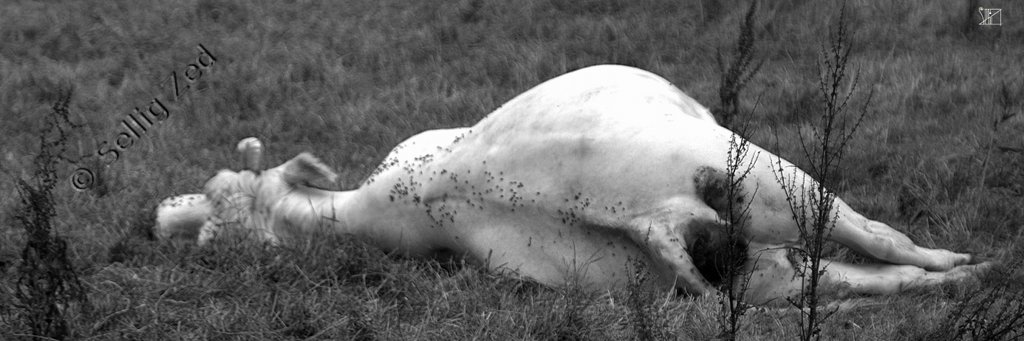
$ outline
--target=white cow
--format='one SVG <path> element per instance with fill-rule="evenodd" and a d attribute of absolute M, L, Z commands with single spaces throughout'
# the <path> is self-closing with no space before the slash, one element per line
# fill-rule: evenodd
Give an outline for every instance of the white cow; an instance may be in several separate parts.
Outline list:
<path fill-rule="evenodd" d="M 625 66 L 600 65 L 561 75 L 517 96 L 471 128 L 426 131 L 400 143 L 358 190 L 334 192 L 308 186 L 314 180 L 334 181 L 335 173 L 306 152 L 275 168 L 259 172 L 257 158 L 262 148 L 253 138 L 241 141 L 239 149 L 246 152 L 251 170 L 223 170 L 205 184 L 205 193 L 168 199 L 159 207 L 156 228 L 159 236 L 186 235 L 205 242 L 227 226 L 255 232 L 258 238 L 272 242 L 322 229 L 348 234 L 387 250 L 414 257 L 455 253 L 499 272 L 514 272 L 548 285 L 560 285 L 572 275 L 594 288 L 622 285 L 630 275 L 626 265 L 633 258 L 647 263 L 663 285 L 700 295 L 717 291 L 696 266 L 694 256 L 724 251 L 729 242 L 721 242 L 724 197 L 718 187 L 723 182 L 731 131 L 717 125 L 708 110 L 655 74 Z M 828 263 L 824 281 L 858 293 L 886 293 L 967 278 L 989 265 L 973 264 L 971 255 L 921 247 L 886 224 L 863 217 L 841 200 L 836 201 L 838 220 L 829 239 L 887 264 L 860 264 Z M 761 303 L 800 292 L 800 279 L 794 277 L 794 262 L 786 254 L 802 245 L 793 215 L 771 169 L 778 165 L 803 175 L 795 166 L 752 144 L 753 169 L 742 185 L 746 193 L 732 200 L 750 204 L 750 221 L 743 229 L 748 257 L 745 267 L 752 275 L 747 293 L 749 302 Z"/>

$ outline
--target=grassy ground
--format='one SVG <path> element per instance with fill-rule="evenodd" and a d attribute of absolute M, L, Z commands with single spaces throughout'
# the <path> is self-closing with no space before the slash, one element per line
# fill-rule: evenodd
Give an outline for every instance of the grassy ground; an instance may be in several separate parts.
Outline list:
<path fill-rule="evenodd" d="M 619 339 L 641 334 L 631 306 L 643 307 L 655 338 L 708 339 L 718 334 L 717 301 L 624 292 L 593 294 L 567 288 L 548 288 L 463 267 L 389 257 L 339 236 L 276 249 L 226 242 L 207 248 L 151 241 L 142 236 L 158 200 L 175 194 L 194 193 L 219 168 L 240 167 L 232 148 L 241 137 L 256 136 L 267 143 L 271 165 L 311 150 L 343 175 L 336 189 L 355 187 L 400 140 L 425 129 L 472 125 L 503 102 L 546 79 L 583 66 L 602 63 L 634 65 L 660 74 L 708 107 L 717 103 L 716 49 L 731 47 L 746 3 L 728 0 L 674 1 L 662 0 L 358 1 L 330 4 L 308 1 L 258 2 L 202 0 L 173 2 L 99 1 L 30 2 L 11 1 L 0 3 L 0 139 L 5 177 L 0 192 L 15 193 L 13 176 L 23 175 L 34 155 L 38 131 L 61 86 L 73 85 L 72 120 L 85 125 L 74 133 L 71 154 L 95 157 L 101 145 L 114 146 L 126 115 L 156 98 L 167 106 L 170 116 L 152 126 L 116 159 L 88 164 L 97 179 L 92 190 L 75 191 L 70 183 L 57 186 L 57 229 L 69 242 L 69 253 L 87 289 L 90 305 L 68 308 L 75 336 L 82 339 Z M 1004 8 L 1002 27 L 977 27 L 967 16 L 969 1 L 849 1 L 851 27 L 855 29 L 853 63 L 861 72 L 861 88 L 875 90 L 873 110 L 853 140 L 843 168 L 841 196 L 865 215 L 896 225 L 922 245 L 982 253 L 1004 262 L 1014 259 L 1024 226 L 1024 113 L 994 126 L 1002 110 L 1020 112 L 1024 89 L 1024 7 L 1013 1 L 991 1 L 982 6 Z M 754 124 L 751 140 L 803 166 L 795 135 L 813 121 L 816 90 L 815 57 L 839 2 L 787 0 L 764 4 L 758 13 L 759 50 L 766 65 L 749 86 L 743 106 L 749 110 L 761 95 L 759 110 L 745 118 Z M 839 339 L 915 339 L 949 324 L 945 317 L 975 286 L 962 285 L 908 293 L 837 314 L 826 327 L 825 337 Z M 18 311 L 11 306 L 24 234 L 11 217 L 18 197 L 9 195 L 0 200 L 4 210 L 0 241 L 0 339 L 27 334 Z M 768 311 L 749 314 L 742 339 L 791 339 L 796 328 L 794 312 Z M 200 43 L 216 58 L 192 84 L 185 79 L 198 75 L 186 67 L 198 57 Z M 1009 102 L 1000 105 L 1001 84 L 1006 83 Z M 63 165 L 61 178 L 71 176 L 75 166 Z M 837 250 L 835 257 L 855 258 Z"/>

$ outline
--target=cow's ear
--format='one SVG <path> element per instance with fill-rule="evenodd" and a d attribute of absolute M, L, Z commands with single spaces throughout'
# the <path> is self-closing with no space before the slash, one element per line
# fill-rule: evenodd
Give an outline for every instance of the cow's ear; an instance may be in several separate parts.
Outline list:
<path fill-rule="evenodd" d="M 283 180 L 290 185 L 305 184 L 315 180 L 326 180 L 333 183 L 337 179 L 337 174 L 315 157 L 308 153 L 302 153 L 287 162 L 283 165 Z"/>

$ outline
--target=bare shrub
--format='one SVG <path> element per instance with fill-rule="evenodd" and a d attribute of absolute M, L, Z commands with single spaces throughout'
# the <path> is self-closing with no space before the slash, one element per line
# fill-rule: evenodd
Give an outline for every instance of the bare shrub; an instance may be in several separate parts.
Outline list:
<path fill-rule="evenodd" d="M 737 134 L 732 134 L 727 160 L 726 175 L 728 183 L 726 185 L 726 202 L 723 219 L 725 223 L 727 240 L 748 243 L 743 234 L 750 217 L 749 211 L 751 200 L 738 200 L 746 197 L 753 196 L 757 189 L 750 193 L 746 193 L 747 189 L 743 188 L 742 184 L 754 166 L 753 160 L 759 155 L 748 155 L 749 147 L 749 141 L 742 138 Z M 745 271 L 745 262 L 757 262 L 748 258 L 749 244 L 741 247 L 729 248 L 724 261 L 719 263 L 724 265 L 722 277 L 726 279 L 720 301 L 722 309 L 719 315 L 719 322 L 721 329 L 721 337 L 728 340 L 735 340 L 742 326 L 742 318 L 752 306 L 744 302 L 744 297 L 749 284 L 751 273 Z M 744 125 L 744 134 L 749 126 Z"/>
<path fill-rule="evenodd" d="M 732 59 L 727 66 L 721 50 L 717 51 L 716 56 L 717 69 L 720 74 L 719 96 L 720 104 L 716 111 L 723 126 L 731 129 L 738 128 L 734 126 L 740 110 L 739 105 L 739 97 L 741 92 L 763 65 L 764 59 L 753 65 L 756 50 L 755 45 L 755 35 L 753 28 L 757 2 L 751 1 L 740 27 L 739 36 L 737 40 Z"/>
<path fill-rule="evenodd" d="M 757 8 L 757 0 L 752 0 L 739 27 L 739 34 L 731 60 L 727 64 L 721 50 L 717 51 L 716 58 L 717 68 L 720 75 L 719 95 L 720 103 L 715 111 L 724 126 L 738 133 L 732 136 L 727 159 L 725 192 L 727 200 L 723 212 L 719 212 L 725 222 L 726 241 L 744 241 L 743 228 L 749 219 L 749 200 L 741 201 L 741 206 L 736 199 L 747 195 L 741 185 L 753 166 L 747 154 L 749 142 L 742 137 L 748 135 L 749 126 L 745 120 L 740 120 L 740 94 L 752 78 L 759 71 L 763 64 L 763 60 L 754 63 L 755 51 L 754 15 Z M 744 275 L 744 264 L 747 260 L 747 245 L 742 245 L 728 250 L 717 263 L 723 265 L 721 277 L 725 279 L 722 295 L 720 301 L 722 309 L 718 317 L 722 337 L 729 340 L 735 340 L 742 325 L 741 320 L 750 306 L 742 301 L 749 283 L 749 273 Z"/>
<path fill-rule="evenodd" d="M 790 303 L 801 310 L 799 325 L 801 340 L 820 339 L 823 323 L 837 311 L 821 311 L 822 301 L 818 291 L 821 277 L 825 271 L 825 266 L 822 262 L 827 240 L 838 217 L 833 205 L 837 195 L 827 188 L 837 188 L 839 181 L 839 166 L 848 143 L 865 116 L 873 93 L 869 94 L 858 114 L 852 122 L 845 117 L 850 98 L 857 88 L 859 73 L 854 73 L 853 79 L 847 80 L 847 69 L 852 46 L 845 20 L 845 2 L 840 11 L 839 19 L 834 28 L 830 28 L 828 45 L 822 47 L 817 65 L 819 73 L 819 88 L 822 104 L 818 125 L 812 127 L 813 137 L 799 136 L 804 156 L 810 161 L 809 175 L 818 181 L 816 185 L 812 180 L 787 174 L 778 158 L 773 168 L 778 182 L 786 193 L 788 203 L 804 244 L 802 248 L 795 250 L 801 259 L 797 272 L 802 284 L 802 293 L 796 297 L 788 299 Z M 849 91 L 842 90 L 848 82 Z"/>
<path fill-rule="evenodd" d="M 69 119 L 68 106 L 72 93 L 68 89 L 53 106 L 51 114 L 46 117 L 46 125 L 39 135 L 40 149 L 34 160 L 34 170 L 30 179 L 17 178 L 17 187 L 21 202 L 14 216 L 26 233 L 27 240 L 21 254 L 22 260 L 17 266 L 16 307 L 21 310 L 23 320 L 34 337 L 44 337 L 58 340 L 72 337 L 72 331 L 67 320 L 68 311 L 74 303 L 87 303 L 84 289 L 67 255 L 67 242 L 55 232 L 53 220 L 56 216 L 56 203 L 53 192 L 58 184 L 57 167 L 64 158 L 69 130 L 76 127 Z"/>

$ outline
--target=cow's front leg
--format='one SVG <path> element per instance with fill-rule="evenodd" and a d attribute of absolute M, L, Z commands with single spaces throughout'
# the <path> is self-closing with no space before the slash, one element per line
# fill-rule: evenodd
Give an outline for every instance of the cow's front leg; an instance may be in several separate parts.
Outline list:
<path fill-rule="evenodd" d="M 826 283 L 834 285 L 838 290 L 847 290 L 853 293 L 874 295 L 895 293 L 913 288 L 926 287 L 975 277 L 980 273 L 990 268 L 992 264 L 988 262 L 978 264 L 957 266 L 947 271 L 928 271 L 919 267 L 908 265 L 874 264 L 850 264 L 838 262 L 823 262 L 825 269 L 823 277 Z"/>
<path fill-rule="evenodd" d="M 891 294 L 914 288 L 925 287 L 972 278 L 991 267 L 991 263 L 957 266 L 947 271 L 929 271 L 919 267 L 910 265 L 874 264 L 851 264 L 823 259 L 821 265 L 822 273 L 818 293 L 828 295 L 849 293 L 870 295 Z M 752 243 L 751 259 L 746 270 L 749 281 L 736 280 L 737 290 L 746 282 L 746 299 L 749 304 L 765 304 L 769 303 L 786 304 L 784 298 L 799 295 L 807 282 L 799 274 L 796 267 L 802 266 L 799 259 L 790 254 L 790 248 Z"/>

